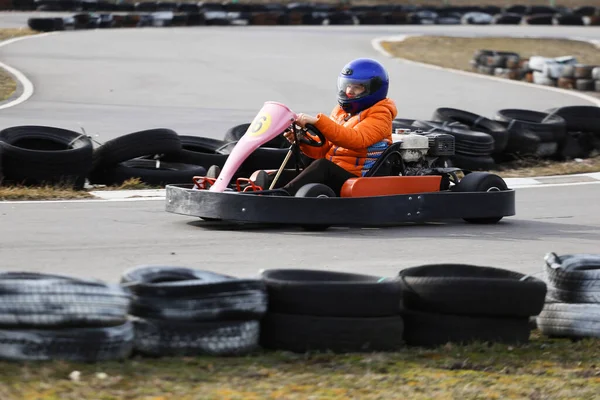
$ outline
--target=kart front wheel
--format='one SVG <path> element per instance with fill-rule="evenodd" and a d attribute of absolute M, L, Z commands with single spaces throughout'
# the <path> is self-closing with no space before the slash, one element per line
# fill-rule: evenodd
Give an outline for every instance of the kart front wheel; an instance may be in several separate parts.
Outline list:
<path fill-rule="evenodd" d="M 335 192 L 328 186 L 323 184 L 317 183 L 311 183 L 303 186 L 296 192 L 295 197 L 308 197 L 325 198 L 336 197 Z M 330 225 L 314 224 L 309 225 L 303 225 L 301 226 L 304 230 L 309 231 L 324 231 L 329 228 Z"/>
<path fill-rule="evenodd" d="M 467 174 L 460 180 L 458 184 L 454 186 L 453 191 L 460 192 L 487 192 L 507 190 L 507 186 L 505 181 L 500 176 L 485 172 L 472 172 Z M 464 218 L 465 221 L 469 223 L 480 224 L 493 224 L 498 222 L 504 217 L 500 216 L 498 217 L 472 218 Z"/>

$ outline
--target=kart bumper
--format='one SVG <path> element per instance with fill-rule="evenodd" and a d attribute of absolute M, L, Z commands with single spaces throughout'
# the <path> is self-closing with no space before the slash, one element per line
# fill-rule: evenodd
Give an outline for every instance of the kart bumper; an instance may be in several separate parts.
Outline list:
<path fill-rule="evenodd" d="M 182 215 L 235 222 L 296 225 L 389 226 L 405 223 L 435 221 L 452 219 L 505 217 L 515 215 L 515 189 L 489 192 L 456 192 L 446 191 L 417 194 L 351 198 L 309 198 L 282 196 L 262 195 L 237 192 L 213 192 L 206 190 L 193 190 L 193 185 L 166 185 L 166 211 Z"/>

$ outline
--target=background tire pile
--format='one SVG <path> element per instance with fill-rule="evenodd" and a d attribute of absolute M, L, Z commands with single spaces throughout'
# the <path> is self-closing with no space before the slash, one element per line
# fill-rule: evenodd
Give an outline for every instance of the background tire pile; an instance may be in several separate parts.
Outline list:
<path fill-rule="evenodd" d="M 566 337 L 574 339 L 588 337 L 600 337 L 600 255 L 594 254 L 570 254 L 559 256 L 555 253 L 548 253 L 545 258 L 544 270 L 548 291 L 544 307 L 537 319 L 537 325 L 541 332 L 550 337 Z"/>
<path fill-rule="evenodd" d="M 39 31 L 53 31 L 83 29 L 134 27 L 206 26 L 275 25 L 451 25 L 463 24 L 486 25 L 492 24 L 565 25 L 593 26 L 600 25 L 600 15 L 597 7 L 591 6 L 569 8 L 562 6 L 553 7 L 543 6 L 515 5 L 506 7 L 492 6 L 452 6 L 383 4 L 375 5 L 349 5 L 298 3 L 283 4 L 270 2 L 266 4 L 242 3 L 144 1 L 132 3 L 101 1 L 43 0 L 13 0 L 14 9 L 46 11 L 72 11 L 76 13 L 68 17 L 34 17 L 27 21 L 31 29 Z"/>
<path fill-rule="evenodd" d="M 537 56 L 533 56 L 529 58 L 522 58 L 518 53 L 497 51 L 486 49 L 476 51 L 470 62 L 472 69 L 476 72 L 499 77 L 542 85 L 582 91 L 591 91 L 600 92 L 600 66 L 595 65 L 579 64 L 573 56 L 568 56 L 552 58 Z"/>
<path fill-rule="evenodd" d="M 172 266 L 139 266 L 123 272 L 119 285 L 62 276 L 25 272 L 0 272 L 0 360 L 67 360 L 92 362 L 127 358 L 133 355 L 157 357 L 209 355 L 214 356 L 241 356 L 264 350 L 283 350 L 297 353 L 316 352 L 353 353 L 380 351 L 395 352 L 407 346 L 427 347 L 478 342 L 523 344 L 528 343 L 533 319 L 545 335 L 574 337 L 600 337 L 600 254 L 576 254 L 559 257 L 552 253 L 546 257 L 548 283 L 535 277 L 500 268 L 460 264 L 435 264 L 404 268 L 394 277 L 305 269 L 265 269 L 255 278 L 239 278 L 204 270 Z"/>

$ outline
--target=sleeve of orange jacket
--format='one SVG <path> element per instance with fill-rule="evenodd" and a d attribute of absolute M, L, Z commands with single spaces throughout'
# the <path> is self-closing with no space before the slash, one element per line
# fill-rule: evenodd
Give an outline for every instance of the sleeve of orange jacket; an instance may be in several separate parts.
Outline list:
<path fill-rule="evenodd" d="M 390 127 L 392 123 L 392 116 L 387 110 L 383 109 L 380 111 L 375 111 L 351 129 L 338 124 L 330 118 L 323 114 L 318 114 L 315 125 L 331 143 L 349 149 L 364 149 L 382 140 L 390 135 Z"/>
<path fill-rule="evenodd" d="M 314 158 L 312 159 L 317 159 L 325 157 L 327 153 L 332 146 L 331 141 L 327 140 L 325 144 L 321 147 L 317 147 L 302 143 L 300 143 L 300 147 L 301 151 L 309 157 Z M 321 141 L 316 135 L 314 138 L 317 141 Z"/>

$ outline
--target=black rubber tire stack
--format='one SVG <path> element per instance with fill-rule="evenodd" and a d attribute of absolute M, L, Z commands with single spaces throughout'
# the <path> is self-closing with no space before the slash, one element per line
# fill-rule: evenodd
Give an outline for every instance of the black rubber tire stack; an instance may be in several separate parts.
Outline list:
<path fill-rule="evenodd" d="M 93 150 L 92 167 L 89 178 L 91 184 L 119 185 L 131 178 L 138 178 L 141 182 L 155 186 L 163 186 L 169 184 L 191 184 L 193 177 L 205 175 L 207 169 L 201 166 L 183 163 L 163 162 L 159 159 L 164 155 L 179 155 L 182 150 L 182 143 L 177 133 L 172 130 L 160 128 L 131 133 L 109 140 Z"/>
<path fill-rule="evenodd" d="M 600 107 L 594 106 L 566 106 L 564 107 L 552 108 L 545 111 L 551 115 L 555 115 L 563 118 L 566 122 L 566 134 L 564 140 L 560 143 L 557 154 L 559 159 L 568 160 L 578 158 L 587 158 L 595 151 L 600 152 Z"/>
<path fill-rule="evenodd" d="M 393 278 L 338 272 L 297 269 L 273 269 L 260 272 L 266 286 L 269 299 L 268 311 L 261 323 L 261 346 L 267 349 L 292 351 L 298 353 L 328 351 L 336 353 L 382 351 L 395 351 L 403 346 L 403 320 L 400 315 L 401 289 L 399 281 Z"/>
<path fill-rule="evenodd" d="M 486 164 L 490 167 L 486 169 L 492 169 L 497 162 L 501 160 L 501 154 L 503 154 L 507 146 L 509 138 L 509 134 L 505 126 L 498 122 L 477 114 L 464 110 L 446 107 L 442 107 L 435 110 L 432 116 L 433 120 L 450 123 L 454 122 L 464 124 L 472 131 L 485 133 L 491 136 L 494 142 L 493 149 L 485 159 L 479 159 L 471 157 L 467 159 L 459 154 L 455 159 L 455 165 L 462 168 L 467 168 L 473 164 L 476 166 L 483 164 L 482 167 Z M 493 163 L 490 159 L 488 158 L 493 158 Z"/>
<path fill-rule="evenodd" d="M 494 151 L 495 145 L 494 137 L 490 134 L 479 129 L 476 130 L 470 129 L 467 123 L 455 121 L 437 121 L 415 120 L 412 125 L 430 133 L 435 132 L 447 133 L 454 136 L 455 140 L 455 154 L 449 157 L 454 166 L 474 171 L 490 170 L 495 168 L 495 162 L 491 155 Z M 434 119 L 439 118 L 434 115 Z"/>
<path fill-rule="evenodd" d="M 544 271 L 548 287 L 548 291 L 544 307 L 537 319 L 537 326 L 543 334 L 552 337 L 566 337 L 574 339 L 592 337 L 600 338 L 600 254 L 567 254 L 559 257 L 556 253 L 548 253 L 544 258 L 545 262 Z"/>
<path fill-rule="evenodd" d="M 267 309 L 267 297 L 263 282 L 259 279 L 241 279 L 208 271 L 181 267 L 161 266 L 141 266 L 125 271 L 120 282 L 133 293 L 130 313 L 135 327 L 135 337 L 134 352 L 144 355 L 157 357 L 170 356 L 215 355 L 223 356 L 248 354 L 258 348 L 260 325 L 260 321 Z"/>
<path fill-rule="evenodd" d="M 505 151 L 505 155 L 512 159 L 514 155 L 524 156 L 532 156 L 542 158 L 551 158 L 555 157 L 566 136 L 567 127 L 565 119 L 558 115 L 544 112 L 520 109 L 502 109 L 496 112 L 494 119 L 505 125 L 509 134 L 509 138 Z"/>
<path fill-rule="evenodd" d="M 128 319 L 128 311 L 131 298 L 128 292 L 118 285 L 106 284 L 96 280 L 86 280 L 57 275 L 25 272 L 1 272 L 0 277 L 0 359 L 16 361 L 61 360 L 91 362 L 126 359 L 132 352 L 134 334 L 133 325 Z"/>
<path fill-rule="evenodd" d="M 30 186 L 47 185 L 55 185 L 79 189 L 83 188 L 88 174 L 91 168 L 93 147 L 91 140 L 85 135 L 70 130 L 44 126 L 27 126 L 8 127 L 0 131 L 0 147 L 2 147 L 2 170 L 5 184 Z"/>
<path fill-rule="evenodd" d="M 428 347 L 443 345 L 449 342 L 460 344 L 485 341 L 509 344 L 527 343 L 530 335 L 530 317 L 537 315 L 541 312 L 546 294 L 546 285 L 542 280 L 516 272 L 491 267 L 457 264 L 432 264 L 403 269 L 399 272 L 404 298 L 404 309 L 402 313 L 405 323 L 404 337 L 407 345 Z"/>

